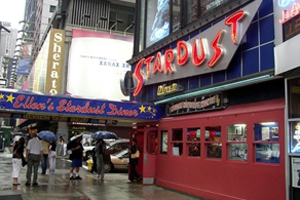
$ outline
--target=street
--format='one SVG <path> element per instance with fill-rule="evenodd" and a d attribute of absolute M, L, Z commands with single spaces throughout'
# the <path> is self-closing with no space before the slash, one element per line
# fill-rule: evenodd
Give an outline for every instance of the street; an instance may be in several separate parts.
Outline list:
<path fill-rule="evenodd" d="M 12 172 L 11 155 L 9 152 L 0 153 L 0 199 L 3 200 L 9 199 L 10 200 L 76 200 L 94 200 L 98 199 L 105 200 L 112 200 L 116 199 L 129 200 L 153 199 L 158 200 L 188 200 L 201 199 L 151 185 L 153 186 L 144 186 L 141 184 L 136 183 L 132 184 L 128 183 L 128 173 L 106 173 L 103 181 L 98 180 L 96 173 L 92 174 L 83 167 L 80 171 L 80 175 L 82 176 L 83 180 L 69 180 L 69 173 L 70 161 L 64 158 L 58 158 L 57 161 L 55 174 L 51 174 L 41 175 L 41 169 L 39 169 L 38 180 L 39 187 L 25 186 L 27 169 L 26 166 L 22 168 L 19 182 L 22 184 L 18 186 L 12 186 L 12 180 L 11 176 Z"/>

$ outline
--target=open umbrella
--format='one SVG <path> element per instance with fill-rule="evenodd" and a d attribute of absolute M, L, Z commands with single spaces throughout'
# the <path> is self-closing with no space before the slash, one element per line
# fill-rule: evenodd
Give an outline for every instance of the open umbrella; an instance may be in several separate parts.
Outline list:
<path fill-rule="evenodd" d="M 54 141 L 56 141 L 56 136 L 53 132 L 49 131 L 45 131 L 47 130 L 43 131 L 42 131 L 37 134 L 38 137 L 43 140 L 51 142 Z"/>
<path fill-rule="evenodd" d="M 92 138 L 97 139 L 116 139 L 120 138 L 113 132 L 107 131 L 98 131 L 94 133 L 91 135 Z"/>

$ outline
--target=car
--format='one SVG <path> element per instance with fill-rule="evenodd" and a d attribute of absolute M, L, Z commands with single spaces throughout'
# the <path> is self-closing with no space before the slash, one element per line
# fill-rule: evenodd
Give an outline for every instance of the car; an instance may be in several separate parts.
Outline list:
<path fill-rule="evenodd" d="M 117 153 L 113 154 L 110 155 L 110 162 L 105 162 L 104 165 L 105 173 L 107 173 L 118 170 L 119 171 L 124 171 L 128 170 L 129 158 L 129 156 L 128 149 L 124 149 Z"/>
<path fill-rule="evenodd" d="M 128 149 L 130 144 L 130 140 L 128 139 L 119 139 L 111 142 L 107 142 L 107 153 L 110 154 L 114 154 L 118 152 L 119 152 L 124 149 Z M 84 146 L 84 149 L 83 156 L 85 162 L 88 158 L 93 156 L 93 149 L 95 148 L 95 144 L 92 146 Z"/>

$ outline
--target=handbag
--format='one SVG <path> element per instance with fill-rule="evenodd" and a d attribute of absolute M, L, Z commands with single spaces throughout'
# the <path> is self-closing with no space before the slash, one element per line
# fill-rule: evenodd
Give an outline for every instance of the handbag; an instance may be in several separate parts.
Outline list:
<path fill-rule="evenodd" d="M 137 148 L 137 151 L 133 154 L 131 154 L 131 158 L 134 159 L 135 158 L 139 158 L 140 154 L 139 150 Z"/>
<path fill-rule="evenodd" d="M 27 165 L 27 162 L 23 156 L 22 158 L 22 165 L 23 167 Z"/>

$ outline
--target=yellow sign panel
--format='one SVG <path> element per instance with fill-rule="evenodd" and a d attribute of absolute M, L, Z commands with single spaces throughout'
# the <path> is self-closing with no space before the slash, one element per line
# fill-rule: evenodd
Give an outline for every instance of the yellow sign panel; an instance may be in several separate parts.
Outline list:
<path fill-rule="evenodd" d="M 61 94 L 62 92 L 62 86 L 63 66 L 64 62 L 65 46 L 64 41 L 65 43 L 65 32 L 62 30 L 55 29 L 51 29 L 50 35 L 48 61 L 46 77 L 45 90 L 46 93 L 55 94 Z"/>

